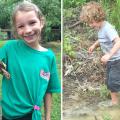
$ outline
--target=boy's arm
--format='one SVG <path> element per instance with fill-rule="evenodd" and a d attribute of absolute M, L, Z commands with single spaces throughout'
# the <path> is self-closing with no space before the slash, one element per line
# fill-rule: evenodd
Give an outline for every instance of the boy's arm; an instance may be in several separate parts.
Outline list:
<path fill-rule="evenodd" d="M 101 62 L 105 64 L 106 64 L 109 59 L 120 49 L 120 38 L 118 37 L 114 39 L 115 43 L 113 47 L 110 51 L 110 52 L 106 54 L 103 56 L 102 55 Z"/>
<path fill-rule="evenodd" d="M 51 116 L 51 111 L 52 97 L 52 93 L 46 93 L 44 100 L 44 104 L 45 112 L 45 120 L 50 120 Z"/>
<path fill-rule="evenodd" d="M 94 44 L 89 47 L 88 52 L 91 54 L 95 48 L 96 48 L 100 46 L 98 39 Z"/>

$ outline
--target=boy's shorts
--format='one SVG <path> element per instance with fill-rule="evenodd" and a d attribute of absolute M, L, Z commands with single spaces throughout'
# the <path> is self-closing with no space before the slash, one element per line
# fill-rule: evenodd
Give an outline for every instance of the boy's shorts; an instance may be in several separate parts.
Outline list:
<path fill-rule="evenodd" d="M 120 58 L 119 60 L 111 61 L 110 60 L 107 64 L 107 77 L 106 84 L 108 88 L 111 92 L 116 92 L 120 91 Z"/>

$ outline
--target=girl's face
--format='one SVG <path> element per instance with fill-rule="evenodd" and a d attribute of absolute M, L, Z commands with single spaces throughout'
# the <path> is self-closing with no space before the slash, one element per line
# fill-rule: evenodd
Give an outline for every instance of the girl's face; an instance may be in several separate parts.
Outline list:
<path fill-rule="evenodd" d="M 30 44 L 35 44 L 39 42 L 42 28 L 43 28 L 43 22 L 41 21 L 40 20 L 37 16 L 35 12 L 36 11 L 28 11 L 30 12 L 22 11 L 18 11 L 15 18 L 16 22 L 15 26 L 16 28 L 17 33 L 19 36 L 20 37 L 27 43 Z"/>

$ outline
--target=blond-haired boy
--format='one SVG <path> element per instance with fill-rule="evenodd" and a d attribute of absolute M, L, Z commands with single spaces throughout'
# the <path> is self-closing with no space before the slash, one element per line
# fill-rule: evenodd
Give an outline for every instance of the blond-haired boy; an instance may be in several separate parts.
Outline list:
<path fill-rule="evenodd" d="M 81 21 L 85 22 L 91 27 L 97 30 L 98 32 L 98 39 L 93 45 L 89 47 L 88 52 L 91 53 L 92 53 L 94 49 L 100 46 L 104 54 L 101 58 L 101 62 L 106 65 L 107 71 L 107 77 L 106 84 L 108 88 L 111 92 L 111 94 L 112 104 L 115 105 L 119 103 L 118 97 L 118 93 L 120 90 L 120 39 L 118 34 L 114 27 L 107 21 L 105 21 L 105 13 L 102 7 L 99 3 L 93 1 L 86 3 L 82 8 L 80 18 Z"/>

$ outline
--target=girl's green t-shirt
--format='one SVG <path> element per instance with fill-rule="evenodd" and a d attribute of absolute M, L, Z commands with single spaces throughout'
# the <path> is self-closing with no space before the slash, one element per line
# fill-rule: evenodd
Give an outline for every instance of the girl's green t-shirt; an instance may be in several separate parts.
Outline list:
<path fill-rule="evenodd" d="M 39 51 L 35 50 L 30 47 L 22 40 L 10 40 L 1 48 L 0 49 L 0 58 L 7 66 L 6 70 L 10 73 L 11 77 L 8 81 L 5 77 L 3 77 L 2 84 L 2 99 L 1 103 L 2 107 L 2 113 L 5 118 L 9 119 L 13 119 L 24 116 L 26 114 L 33 111 L 32 120 L 40 120 L 41 118 L 41 112 L 38 110 L 34 110 L 34 106 L 36 105 L 40 107 L 41 109 L 41 106 L 44 96 L 47 92 L 60 92 L 60 80 L 59 82 L 56 66 L 56 62 L 54 53 L 50 50 L 46 51 Z"/>

